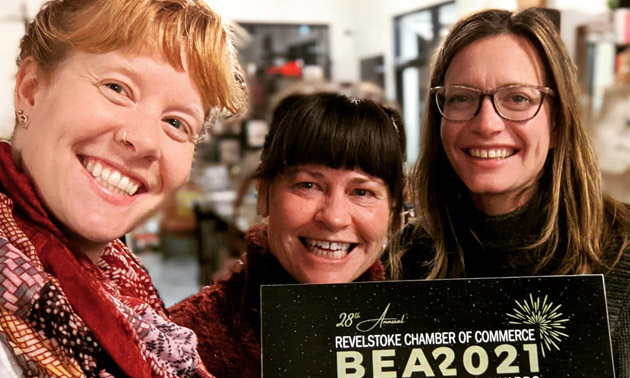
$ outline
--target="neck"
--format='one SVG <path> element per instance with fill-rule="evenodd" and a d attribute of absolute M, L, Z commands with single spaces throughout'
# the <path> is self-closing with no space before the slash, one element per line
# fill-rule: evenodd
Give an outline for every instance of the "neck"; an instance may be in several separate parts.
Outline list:
<path fill-rule="evenodd" d="M 476 209 L 490 216 L 496 216 L 510 213 L 526 204 L 533 196 L 537 189 L 538 185 L 534 185 L 518 193 L 514 194 L 490 194 L 486 193 L 482 194 L 471 193 L 471 199 L 473 204 Z"/>
<path fill-rule="evenodd" d="M 82 238 L 73 237 L 69 239 L 70 244 L 78 250 L 84 253 L 92 262 L 96 263 L 100 257 L 103 253 L 108 243 L 101 243 L 87 240 Z"/>

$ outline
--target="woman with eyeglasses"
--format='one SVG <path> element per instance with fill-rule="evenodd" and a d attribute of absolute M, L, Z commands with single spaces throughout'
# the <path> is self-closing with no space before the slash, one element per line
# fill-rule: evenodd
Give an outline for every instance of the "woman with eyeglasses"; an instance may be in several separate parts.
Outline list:
<path fill-rule="evenodd" d="M 412 178 L 417 221 L 404 230 L 398 250 L 392 249 L 389 265 L 391 275 L 398 279 L 601 273 L 605 275 L 609 315 L 617 376 L 630 377 L 630 257 L 628 251 L 630 240 L 630 211 L 627 205 L 615 201 L 602 193 L 599 168 L 581 118 L 575 67 L 568 55 L 555 27 L 541 10 L 529 9 L 517 13 L 501 10 L 482 11 L 459 21 L 453 28 L 436 56 L 431 77 L 431 97 L 427 104 L 422 127 L 422 152 Z"/>

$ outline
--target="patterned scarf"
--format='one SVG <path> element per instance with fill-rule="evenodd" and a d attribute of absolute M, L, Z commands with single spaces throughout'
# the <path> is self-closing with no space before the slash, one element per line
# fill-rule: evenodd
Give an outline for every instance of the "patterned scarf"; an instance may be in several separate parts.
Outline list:
<path fill-rule="evenodd" d="M 55 377 L 115 377 L 119 376 L 140 377 L 211 377 L 201 363 L 196 350 L 196 337 L 189 329 L 178 326 L 171 322 L 148 274 L 130 251 L 118 240 L 109 243 L 96 265 L 83 253 L 70 247 L 65 237 L 48 215 L 35 192 L 28 177 L 15 167 L 9 143 L 0 143 L 0 340 L 11 347 L 26 376 Z"/>

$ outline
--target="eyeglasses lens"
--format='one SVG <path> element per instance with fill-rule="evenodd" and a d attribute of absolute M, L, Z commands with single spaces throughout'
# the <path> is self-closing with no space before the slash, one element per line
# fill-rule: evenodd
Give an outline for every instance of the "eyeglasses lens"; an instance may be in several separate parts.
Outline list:
<path fill-rule="evenodd" d="M 490 92 L 484 92 L 471 88 L 455 86 L 446 86 L 436 92 L 436 96 L 437 104 L 441 114 L 447 119 L 453 121 L 467 121 L 474 118 L 480 108 L 480 103 L 485 95 L 492 97 L 497 111 L 501 117 L 514 121 L 521 121 L 530 119 L 536 114 L 542 101 L 543 95 L 539 89 L 525 86 L 510 86 L 502 87 Z"/>

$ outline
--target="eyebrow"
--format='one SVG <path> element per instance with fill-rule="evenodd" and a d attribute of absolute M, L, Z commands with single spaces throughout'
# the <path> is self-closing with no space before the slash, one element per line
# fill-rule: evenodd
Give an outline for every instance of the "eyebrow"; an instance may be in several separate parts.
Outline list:
<path fill-rule="evenodd" d="M 310 169 L 298 168 L 290 168 L 285 172 L 285 177 L 293 179 L 299 173 L 304 173 L 314 178 L 321 179 L 325 177 L 325 175 L 319 172 Z M 386 185 L 384 181 L 378 177 L 365 174 L 358 174 L 361 176 L 354 177 L 349 180 L 353 183 L 363 184 L 364 183 L 374 183 Z"/>
<path fill-rule="evenodd" d="M 377 177 L 372 178 L 366 177 L 354 177 L 351 181 L 354 183 L 371 183 L 384 184 L 383 180 Z"/>
<path fill-rule="evenodd" d="M 529 85 L 538 86 L 546 86 L 543 84 L 532 84 L 521 82 L 512 82 L 508 83 L 502 84 L 494 88 L 487 90 L 492 90 L 509 86 Z M 477 87 L 472 85 L 464 84 L 445 84 L 442 86 L 454 86 L 470 88 L 471 89 L 485 90 L 487 89 Z"/>

